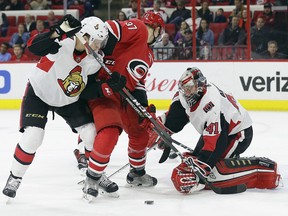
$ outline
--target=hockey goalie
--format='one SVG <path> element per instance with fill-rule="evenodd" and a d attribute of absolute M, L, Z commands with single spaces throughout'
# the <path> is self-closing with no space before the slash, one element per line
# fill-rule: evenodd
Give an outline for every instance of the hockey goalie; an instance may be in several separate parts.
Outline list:
<path fill-rule="evenodd" d="M 197 67 L 187 68 L 180 78 L 178 84 L 179 88 L 173 99 L 168 111 L 157 118 L 159 123 L 170 135 L 180 132 L 186 124 L 190 122 L 198 132 L 200 136 L 195 148 L 192 152 L 186 152 L 182 154 L 182 163 L 173 169 L 171 179 L 176 189 L 182 193 L 189 193 L 201 190 L 207 188 L 203 179 L 205 179 L 214 186 L 222 188 L 244 184 L 249 188 L 273 189 L 279 185 L 280 175 L 277 170 L 277 163 L 267 158 L 261 157 L 250 157 L 244 158 L 239 156 L 249 147 L 253 137 L 252 121 L 249 114 L 233 96 L 223 91 L 212 83 L 208 82 L 206 78 L 198 68 Z M 156 144 L 161 148 L 164 149 L 162 157 L 166 154 L 166 160 L 169 155 L 170 147 L 164 144 L 163 140 L 152 129 L 148 146 L 148 148 Z"/>

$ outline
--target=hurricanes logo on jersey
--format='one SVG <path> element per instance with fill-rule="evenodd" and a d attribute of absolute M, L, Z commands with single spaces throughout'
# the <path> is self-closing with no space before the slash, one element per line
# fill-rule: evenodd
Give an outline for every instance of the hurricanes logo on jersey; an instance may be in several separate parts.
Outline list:
<path fill-rule="evenodd" d="M 85 83 L 83 82 L 83 78 L 81 74 L 82 69 L 80 66 L 76 66 L 69 74 L 64 80 L 60 79 L 56 80 L 58 81 L 58 83 L 65 94 L 66 95 L 70 97 L 74 97 L 79 95 L 85 87 Z"/>
<path fill-rule="evenodd" d="M 132 77 L 137 79 L 138 80 L 140 79 L 148 72 L 149 66 L 147 63 L 142 60 L 138 59 L 132 59 L 128 64 L 127 69 L 130 74 Z"/>

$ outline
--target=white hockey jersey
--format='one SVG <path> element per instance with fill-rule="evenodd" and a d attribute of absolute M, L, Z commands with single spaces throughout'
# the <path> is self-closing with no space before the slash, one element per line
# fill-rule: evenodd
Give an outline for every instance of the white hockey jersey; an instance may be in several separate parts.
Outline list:
<path fill-rule="evenodd" d="M 240 131 L 244 130 L 252 125 L 252 120 L 249 115 L 247 111 L 235 100 L 231 94 L 228 94 L 219 89 L 214 85 L 208 82 L 207 91 L 198 103 L 191 108 L 190 108 L 185 99 L 183 94 L 179 93 L 179 98 L 174 98 L 174 100 L 180 100 L 181 104 L 185 109 L 185 111 L 190 121 L 194 127 L 199 133 L 203 135 L 204 140 L 208 141 L 209 145 L 211 145 L 212 150 L 221 132 L 221 118 L 223 121 L 223 116 L 227 123 L 229 123 L 229 135 L 235 134 Z"/>
<path fill-rule="evenodd" d="M 34 71 L 30 74 L 29 80 L 37 96 L 46 103 L 51 106 L 61 107 L 76 102 L 79 98 L 79 96 L 87 84 L 87 76 L 96 73 L 101 67 L 95 58 L 89 55 L 87 55 L 85 51 L 81 56 L 74 55 L 74 51 L 76 40 L 69 38 L 59 42 L 61 46 L 56 54 L 49 54 L 41 58 L 37 64 Z"/>

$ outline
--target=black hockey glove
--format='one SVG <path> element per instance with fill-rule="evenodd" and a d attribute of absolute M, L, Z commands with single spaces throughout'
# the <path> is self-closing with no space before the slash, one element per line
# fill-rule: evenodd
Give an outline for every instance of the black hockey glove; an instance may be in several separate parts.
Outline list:
<path fill-rule="evenodd" d="M 112 73 L 111 77 L 104 82 L 102 83 L 101 88 L 103 96 L 108 97 L 114 95 L 112 94 L 118 92 L 125 87 L 126 83 L 126 77 L 121 75 L 120 73 L 115 71 L 115 72 Z"/>
<path fill-rule="evenodd" d="M 59 21 L 54 25 L 50 27 L 50 31 L 55 31 L 59 36 L 59 38 L 63 38 L 61 37 L 66 34 L 67 37 L 71 37 L 75 35 L 76 33 L 80 31 L 81 27 L 81 22 L 74 17 L 70 14 L 67 14 Z"/>

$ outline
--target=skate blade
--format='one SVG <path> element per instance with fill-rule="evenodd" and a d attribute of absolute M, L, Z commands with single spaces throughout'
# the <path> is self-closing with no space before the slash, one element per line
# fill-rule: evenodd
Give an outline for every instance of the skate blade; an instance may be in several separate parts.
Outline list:
<path fill-rule="evenodd" d="M 85 180 L 82 180 L 77 183 L 79 185 L 84 185 L 85 184 Z"/>
<path fill-rule="evenodd" d="M 82 199 L 84 202 L 91 203 L 94 201 L 95 201 L 96 197 L 88 194 L 83 194 Z"/>
<path fill-rule="evenodd" d="M 113 192 L 109 193 L 99 188 L 98 190 L 99 194 L 101 194 L 103 196 L 117 198 L 119 198 L 119 194 L 116 190 L 116 192 Z"/>

